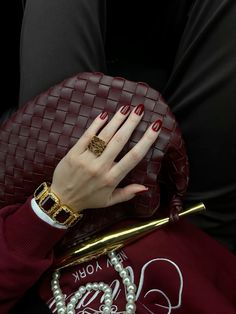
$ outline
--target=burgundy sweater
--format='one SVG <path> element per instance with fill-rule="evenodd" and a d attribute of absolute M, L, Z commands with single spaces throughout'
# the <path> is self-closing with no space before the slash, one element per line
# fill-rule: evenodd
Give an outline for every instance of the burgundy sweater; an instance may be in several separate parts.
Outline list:
<path fill-rule="evenodd" d="M 130 273 L 137 287 L 137 313 L 144 313 L 165 314 L 169 313 L 180 314 L 236 314 L 236 257 L 215 241 L 186 221 L 182 221 L 177 224 L 154 232 L 119 251 L 118 256 Z M 29 287 L 38 282 L 38 292 L 55 314 L 55 303 L 50 288 L 51 272 L 46 272 L 51 266 L 53 259 L 53 247 L 64 235 L 66 231 L 51 226 L 37 217 L 30 207 L 31 198 L 30 196 L 24 205 L 16 204 L 0 209 L 0 313 L 5 314 L 22 296 Z M 61 274 L 60 285 L 67 299 L 82 285 L 87 282 L 102 281 L 110 284 L 113 292 L 114 305 L 113 307 L 114 313 L 123 313 L 125 306 L 125 298 L 124 287 L 117 273 L 104 255 L 96 260 L 66 269 Z M 98 290 L 86 293 L 77 305 L 76 313 L 101 313 L 102 295 Z"/>

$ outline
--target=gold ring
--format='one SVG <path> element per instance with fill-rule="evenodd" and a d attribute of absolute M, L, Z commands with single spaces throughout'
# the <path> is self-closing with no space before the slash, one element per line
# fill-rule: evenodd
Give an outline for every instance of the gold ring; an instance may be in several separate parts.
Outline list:
<path fill-rule="evenodd" d="M 90 142 L 88 146 L 88 149 L 96 155 L 97 157 L 101 155 L 104 150 L 106 146 L 106 145 L 105 141 L 104 141 L 98 137 L 97 136 L 93 136 L 93 137 Z"/>

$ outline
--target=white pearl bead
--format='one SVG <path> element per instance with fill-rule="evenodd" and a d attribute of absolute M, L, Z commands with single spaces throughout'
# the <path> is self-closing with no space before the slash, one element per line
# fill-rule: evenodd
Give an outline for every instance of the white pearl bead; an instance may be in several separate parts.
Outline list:
<path fill-rule="evenodd" d="M 105 284 L 104 285 L 102 290 L 105 291 L 108 287 L 109 289 L 109 285 Z"/>
<path fill-rule="evenodd" d="M 133 313 L 135 312 L 136 308 L 135 304 L 127 304 L 126 306 L 126 310 L 130 310 L 134 312 Z"/>
<path fill-rule="evenodd" d="M 94 290 L 98 290 L 99 288 L 98 282 L 97 284 L 96 282 L 92 284 L 93 291 Z"/>
<path fill-rule="evenodd" d="M 112 300 L 110 297 L 109 299 L 105 299 L 104 303 L 106 304 L 104 305 L 111 306 L 112 304 Z"/>
<path fill-rule="evenodd" d="M 128 302 L 131 301 L 135 301 L 135 294 L 131 292 L 130 291 L 127 295 L 126 299 Z"/>
<path fill-rule="evenodd" d="M 79 289 L 79 292 L 82 294 L 84 294 L 86 290 L 87 289 L 83 286 L 82 285 Z"/>
<path fill-rule="evenodd" d="M 57 279 L 53 279 L 55 280 L 52 280 L 52 285 L 59 285 L 59 283 Z"/>
<path fill-rule="evenodd" d="M 66 308 L 65 304 L 58 306 L 57 302 L 56 305 L 57 311 L 62 310 L 66 310 Z"/>
<path fill-rule="evenodd" d="M 111 288 L 108 286 L 104 291 L 105 294 L 111 294 L 112 292 Z"/>
<path fill-rule="evenodd" d="M 110 307 L 106 305 L 103 307 L 103 313 L 105 314 L 110 313 Z"/>
<path fill-rule="evenodd" d="M 102 290 L 104 289 L 105 285 L 103 282 L 99 282 L 99 289 Z"/>
<path fill-rule="evenodd" d="M 123 279 L 123 284 L 127 286 L 128 285 L 130 285 L 131 281 L 129 277 L 127 277 Z"/>
<path fill-rule="evenodd" d="M 121 272 L 123 269 L 123 267 L 121 263 L 117 263 L 114 267 L 117 272 Z"/>
<path fill-rule="evenodd" d="M 104 302 L 107 300 L 112 300 L 112 295 L 108 294 L 110 295 L 107 294 L 105 295 L 104 296 Z"/>
<path fill-rule="evenodd" d="M 60 275 L 60 273 L 58 272 L 54 272 L 53 275 L 53 279 L 59 279 Z"/>
<path fill-rule="evenodd" d="M 127 288 L 128 292 L 136 292 L 136 285 L 132 283 L 128 285 Z"/>
<path fill-rule="evenodd" d="M 55 298 L 55 300 L 56 302 L 61 301 L 63 300 L 63 296 L 60 294 L 61 295 L 57 295 Z"/>
<path fill-rule="evenodd" d="M 108 255 L 110 258 L 115 257 L 113 256 L 117 256 L 116 255 L 114 251 L 113 252 L 109 252 Z"/>
<path fill-rule="evenodd" d="M 68 312 L 67 310 L 67 314 L 75 314 L 75 310 L 69 310 Z"/>
<path fill-rule="evenodd" d="M 66 312 L 66 308 L 59 308 L 57 311 L 58 314 L 65 314 Z"/>
<path fill-rule="evenodd" d="M 57 295 L 61 295 L 61 293 L 58 289 L 54 291 L 53 292 L 55 298 Z"/>
<path fill-rule="evenodd" d="M 113 256 L 110 260 L 113 265 L 119 263 L 119 261 L 117 257 L 115 256 Z"/>
<path fill-rule="evenodd" d="M 58 285 L 52 285 L 52 291 L 60 291 L 60 289 Z"/>
<path fill-rule="evenodd" d="M 60 301 L 58 302 L 56 302 L 57 309 L 58 308 L 63 307 L 64 306 L 64 302 Z"/>
<path fill-rule="evenodd" d="M 76 297 L 74 295 L 72 298 L 71 296 L 70 302 L 73 304 L 75 304 L 77 301 Z"/>
<path fill-rule="evenodd" d="M 86 286 L 85 286 L 87 290 L 91 290 L 92 288 L 92 283 L 87 283 Z"/>
<path fill-rule="evenodd" d="M 78 291 L 73 295 L 78 299 L 81 298 L 82 294 Z"/>
<path fill-rule="evenodd" d="M 74 305 L 70 303 L 68 303 L 67 308 L 67 310 L 70 310 L 74 308 Z"/>
<path fill-rule="evenodd" d="M 127 277 L 128 275 L 127 271 L 124 269 L 120 272 L 119 273 L 120 277 L 123 278 Z"/>

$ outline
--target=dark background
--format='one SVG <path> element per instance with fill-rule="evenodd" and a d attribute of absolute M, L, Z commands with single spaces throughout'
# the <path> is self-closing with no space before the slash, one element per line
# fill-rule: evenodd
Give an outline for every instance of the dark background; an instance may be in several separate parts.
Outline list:
<path fill-rule="evenodd" d="M 19 53 L 20 33 L 22 17 L 23 13 L 22 2 L 23 1 L 19 0 L 14 2 L 8 1 L 1 3 L 1 69 L 1 113 L 10 107 L 17 106 L 18 102 L 19 84 Z"/>
<path fill-rule="evenodd" d="M 192 1 L 182 0 L 180 7 L 178 0 L 150 1 L 148 7 L 141 2 L 129 2 L 121 0 L 119 1 L 107 1 L 107 8 L 109 13 L 107 17 L 107 33 L 106 48 L 108 67 L 111 75 L 119 75 L 119 72 L 130 79 L 146 81 L 153 87 L 160 90 L 165 82 L 171 69 L 180 37 L 186 21 L 183 17 L 187 17 L 186 13 L 191 5 Z M 20 0 L 13 2 L 4 2 L 1 6 L 2 10 L 1 41 L 2 46 L 1 61 L 1 74 L 2 78 L 1 95 L 1 114 L 10 108 L 16 108 L 18 105 L 18 100 L 20 81 L 19 77 L 20 69 L 19 63 L 20 49 L 20 34 L 23 15 L 23 9 L 25 0 Z M 143 49 L 135 48 L 140 46 L 140 40 L 143 41 Z M 130 59 L 134 60 L 132 65 Z M 147 60 L 144 65 L 143 60 Z M 143 65 L 143 69 L 139 68 Z"/>

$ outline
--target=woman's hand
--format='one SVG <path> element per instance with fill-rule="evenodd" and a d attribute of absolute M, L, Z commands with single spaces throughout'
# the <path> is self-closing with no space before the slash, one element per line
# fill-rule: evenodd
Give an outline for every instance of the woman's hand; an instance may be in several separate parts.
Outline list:
<path fill-rule="evenodd" d="M 120 181 L 141 161 L 157 138 L 160 130 L 161 124 L 160 120 L 153 122 L 140 140 L 119 162 L 115 163 L 115 159 L 129 139 L 132 133 L 142 118 L 144 111 L 144 106 L 140 105 L 136 107 L 130 112 L 130 105 L 122 106 L 116 113 L 108 124 L 102 129 L 108 117 L 106 112 L 99 115 L 67 154 L 59 163 L 55 169 L 51 186 L 51 190 L 57 194 L 63 203 L 78 211 L 88 208 L 96 208 L 107 207 L 125 201 L 132 199 L 136 193 L 148 189 L 144 186 L 139 184 L 132 184 L 122 188 L 116 188 Z M 86 148 L 94 135 L 105 141 L 107 145 L 102 154 L 98 157 Z M 100 134 L 98 132 L 101 128 Z"/>

